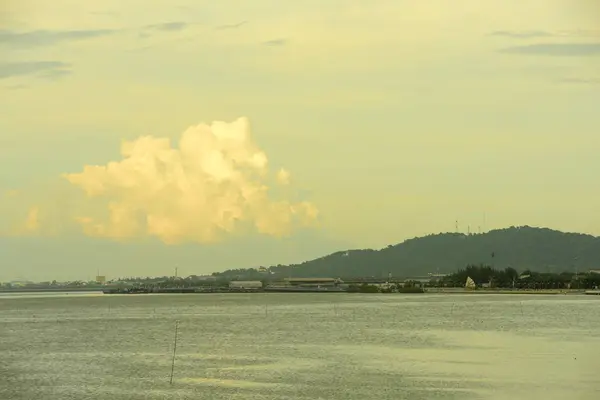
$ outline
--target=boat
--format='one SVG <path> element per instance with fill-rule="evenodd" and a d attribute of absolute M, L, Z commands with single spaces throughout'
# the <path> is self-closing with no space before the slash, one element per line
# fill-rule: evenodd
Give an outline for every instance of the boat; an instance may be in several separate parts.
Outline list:
<path fill-rule="evenodd" d="M 597 289 L 593 290 L 588 290 L 584 292 L 587 295 L 600 295 L 600 289 Z"/>
<path fill-rule="evenodd" d="M 467 277 L 465 285 L 465 289 L 469 289 L 472 290 L 476 289 L 476 285 L 474 281 L 471 277 Z"/>

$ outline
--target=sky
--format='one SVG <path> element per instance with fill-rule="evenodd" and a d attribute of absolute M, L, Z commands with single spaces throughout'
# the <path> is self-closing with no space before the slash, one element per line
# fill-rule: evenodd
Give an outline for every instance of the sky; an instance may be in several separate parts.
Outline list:
<path fill-rule="evenodd" d="M 299 262 L 349 248 L 381 248 L 416 236 L 449 231 L 474 232 L 526 224 L 600 235 L 600 156 L 600 118 L 600 3 L 593 0 L 340 0 L 288 2 L 277 1 L 103 0 L 2 0 L 0 9 L 0 280 L 91 279 L 98 273 L 112 277 L 171 275 L 177 266 L 181 275 L 203 274 L 226 269 Z"/>

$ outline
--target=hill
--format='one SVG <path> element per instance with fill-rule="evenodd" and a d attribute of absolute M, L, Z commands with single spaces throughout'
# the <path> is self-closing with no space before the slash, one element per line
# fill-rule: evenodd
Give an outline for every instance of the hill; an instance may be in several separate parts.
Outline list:
<path fill-rule="evenodd" d="M 451 273 L 470 265 L 486 264 L 498 269 L 512 267 L 519 271 L 529 270 L 542 272 L 583 271 L 600 268 L 600 238 L 585 234 L 567 233 L 549 229 L 525 226 L 494 230 L 480 234 L 442 233 L 407 240 L 401 243 L 378 250 L 369 249 L 341 251 L 313 260 L 294 265 L 280 265 L 269 267 L 276 275 L 300 277 L 385 277 L 390 272 L 397 277 L 425 276 L 429 273 Z M 256 270 L 230 270 L 218 275 L 228 276 Z"/>

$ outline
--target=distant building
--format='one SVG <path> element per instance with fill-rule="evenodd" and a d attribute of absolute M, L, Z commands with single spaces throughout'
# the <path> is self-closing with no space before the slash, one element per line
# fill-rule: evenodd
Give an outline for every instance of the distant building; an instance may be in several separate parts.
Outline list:
<path fill-rule="evenodd" d="M 408 278 L 401 282 L 397 282 L 397 286 L 402 287 L 422 287 L 428 283 L 430 282 L 430 280 L 418 278 Z"/>
<path fill-rule="evenodd" d="M 449 274 L 435 273 L 428 273 L 428 276 L 433 279 L 436 278 L 438 279 L 441 278 L 445 277 Z"/>
<path fill-rule="evenodd" d="M 34 282 L 28 281 L 11 281 L 10 284 L 11 286 L 16 287 L 23 287 L 31 284 Z"/>
<path fill-rule="evenodd" d="M 208 275 L 202 275 L 198 276 L 196 275 L 192 275 L 188 277 L 188 279 L 200 281 L 216 281 L 217 279 L 217 277 L 216 276 Z"/>
<path fill-rule="evenodd" d="M 261 281 L 231 281 L 229 284 L 229 288 L 231 289 L 235 289 L 254 290 L 261 289 L 263 285 Z"/>
<path fill-rule="evenodd" d="M 392 288 L 392 284 L 388 283 L 390 282 L 385 282 L 383 283 L 374 283 L 370 284 L 370 285 L 378 287 L 378 288 L 387 290 Z"/>
<path fill-rule="evenodd" d="M 294 286 L 304 286 L 302 287 L 311 286 L 334 286 L 338 284 L 343 283 L 340 279 L 330 278 L 287 278 L 283 280 L 287 285 Z"/>
<path fill-rule="evenodd" d="M 430 277 L 409 277 L 404 279 L 404 282 L 417 282 L 421 284 L 426 284 L 430 282 L 431 282 L 432 278 Z"/>
<path fill-rule="evenodd" d="M 96 276 L 96 280 L 95 278 L 96 283 L 103 285 L 106 283 L 106 276 Z"/>

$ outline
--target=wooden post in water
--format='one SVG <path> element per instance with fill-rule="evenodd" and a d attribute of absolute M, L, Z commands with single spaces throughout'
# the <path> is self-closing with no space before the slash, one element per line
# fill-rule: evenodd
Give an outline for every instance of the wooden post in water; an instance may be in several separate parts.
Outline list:
<path fill-rule="evenodd" d="M 170 379 L 170 383 L 172 386 L 173 382 L 174 370 L 176 354 L 177 345 L 178 333 L 178 326 L 179 322 L 177 319 L 175 322 L 175 327 L 174 344 L 173 348 L 172 365 Z"/>
<path fill-rule="evenodd" d="M 265 304 L 265 317 L 269 316 L 268 315 L 268 304 Z"/>

